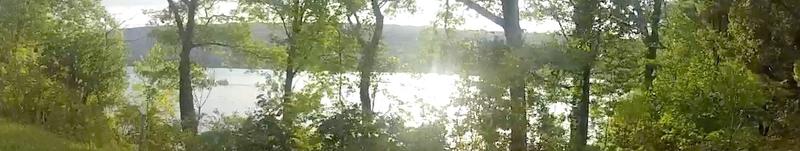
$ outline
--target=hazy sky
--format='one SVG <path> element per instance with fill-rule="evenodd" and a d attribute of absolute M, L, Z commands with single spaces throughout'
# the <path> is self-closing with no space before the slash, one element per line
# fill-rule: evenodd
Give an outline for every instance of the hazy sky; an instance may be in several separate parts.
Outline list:
<path fill-rule="evenodd" d="M 143 10 L 151 9 L 161 9 L 166 8 L 167 4 L 166 0 L 102 0 L 102 4 L 106 7 L 107 11 L 115 17 L 123 26 L 127 28 L 145 26 L 150 19 L 149 17 L 143 14 Z M 398 14 L 394 16 L 388 16 L 385 23 L 389 24 L 420 26 L 426 26 L 431 25 L 435 18 L 436 13 L 440 10 L 440 0 L 417 0 L 417 11 L 415 14 L 405 13 Z M 465 16 L 465 24 L 459 27 L 465 29 L 480 29 L 494 31 L 502 31 L 501 27 L 480 16 L 472 10 L 465 10 L 458 12 Z M 538 22 L 522 21 L 522 28 L 529 32 L 544 32 L 557 30 L 558 26 L 551 21 L 547 22 Z M 221 7 L 230 9 L 235 8 L 235 4 L 221 5 Z"/>

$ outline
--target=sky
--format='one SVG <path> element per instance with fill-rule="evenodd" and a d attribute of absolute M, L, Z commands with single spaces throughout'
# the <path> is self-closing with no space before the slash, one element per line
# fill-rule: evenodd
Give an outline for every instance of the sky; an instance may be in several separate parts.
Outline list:
<path fill-rule="evenodd" d="M 125 28 L 141 27 L 146 25 L 151 19 L 147 16 L 143 14 L 143 10 L 157 10 L 166 8 L 167 4 L 166 0 L 102 0 L 102 4 L 111 15 Z M 387 16 L 386 24 L 417 26 L 430 26 L 435 19 L 437 13 L 440 9 L 441 4 L 440 0 L 417 0 L 417 10 L 414 14 L 408 13 L 401 13 L 391 16 Z M 465 23 L 458 28 L 462 29 L 477 30 L 502 31 L 502 28 L 489 20 L 484 18 L 473 11 L 464 9 L 456 13 L 464 15 Z M 551 32 L 560 29 L 554 21 L 522 21 L 521 26 L 527 32 Z M 236 7 L 235 4 L 224 4 L 220 7 L 224 9 L 231 9 Z"/>

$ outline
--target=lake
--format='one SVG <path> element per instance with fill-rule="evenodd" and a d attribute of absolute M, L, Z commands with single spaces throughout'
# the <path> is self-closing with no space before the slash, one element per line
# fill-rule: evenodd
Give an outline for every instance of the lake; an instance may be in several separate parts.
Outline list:
<path fill-rule="evenodd" d="M 413 125 L 420 120 L 420 107 L 424 104 L 442 108 L 449 104 L 457 91 L 457 82 L 459 77 L 455 75 L 428 73 L 423 74 L 401 73 L 393 73 L 385 75 L 381 75 L 378 84 L 378 92 L 376 93 L 374 111 L 379 112 L 394 112 L 402 110 L 410 114 L 410 119 L 408 124 Z M 268 70 L 259 70 L 224 68 L 210 68 L 207 75 L 213 79 L 227 81 L 228 85 L 219 85 L 208 90 L 196 90 L 195 94 L 199 99 L 208 98 L 203 106 L 202 113 L 210 114 L 215 110 L 228 114 L 241 114 L 256 110 L 257 95 L 265 93 L 258 85 L 265 83 L 267 77 L 261 73 L 272 71 Z M 136 102 L 141 100 L 137 93 L 132 89 L 132 85 L 142 82 L 134 71 L 132 67 L 127 67 L 129 83 L 128 95 Z M 345 99 L 354 103 L 360 102 L 356 85 L 354 83 L 349 90 L 343 89 Z M 302 75 L 296 78 L 295 90 L 299 90 L 308 81 L 308 76 Z M 330 106 L 332 101 L 328 99 L 322 99 L 323 104 Z M 356 80 L 356 73 L 350 73 L 347 77 Z"/>
<path fill-rule="evenodd" d="M 458 93 L 457 86 L 460 79 L 459 75 L 428 73 L 419 74 L 405 73 L 382 74 L 378 83 L 378 91 L 375 96 L 374 111 L 379 112 L 392 112 L 405 116 L 407 126 L 417 126 L 427 120 L 421 109 L 422 105 L 429 105 L 443 110 L 449 119 L 457 118 L 456 114 L 460 111 L 454 107 L 447 107 Z M 256 110 L 257 95 L 265 93 L 258 85 L 266 82 L 266 76 L 262 74 L 272 72 L 268 70 L 259 70 L 224 68 L 210 68 L 207 75 L 217 80 L 225 80 L 229 84 L 213 87 L 210 91 L 199 90 L 194 93 L 200 99 L 207 98 L 201 112 L 209 115 L 216 110 L 227 115 L 236 114 L 240 115 Z M 128 95 L 136 102 L 138 98 L 136 92 L 132 90 L 131 85 L 142 82 L 135 73 L 132 67 L 127 67 L 129 83 Z M 360 103 L 356 84 L 354 82 L 349 90 L 342 89 L 344 99 L 355 104 Z M 565 115 L 569 112 L 569 105 L 562 103 L 555 103 L 547 105 L 550 113 Z M 308 76 L 301 75 L 295 79 L 295 91 L 299 90 L 308 81 Z M 324 98 L 322 104 L 331 108 L 332 99 Z M 355 81 L 357 77 L 355 73 L 350 73 L 347 77 Z M 177 101 L 174 109 L 178 110 Z M 566 122 L 561 124 L 566 128 Z"/>

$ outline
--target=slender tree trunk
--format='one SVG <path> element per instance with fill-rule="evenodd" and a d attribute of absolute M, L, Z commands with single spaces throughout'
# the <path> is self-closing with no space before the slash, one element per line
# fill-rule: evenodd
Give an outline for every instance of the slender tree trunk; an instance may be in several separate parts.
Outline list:
<path fill-rule="evenodd" d="M 290 29 L 284 29 L 287 38 L 288 44 L 286 63 L 284 71 L 284 76 L 282 88 L 283 94 L 281 98 L 282 102 L 280 104 L 282 109 L 280 110 L 281 116 L 281 122 L 285 127 L 290 127 L 287 135 L 289 139 L 280 140 L 283 145 L 279 145 L 282 150 L 290 150 L 296 146 L 295 138 L 295 128 L 291 128 L 296 125 L 295 121 L 299 113 L 295 109 L 295 102 L 293 90 L 294 88 L 294 80 L 299 72 L 303 70 L 298 67 L 300 62 L 296 62 L 300 52 L 298 45 L 302 45 L 299 41 L 297 36 L 301 35 L 302 29 L 305 22 L 306 11 L 300 0 L 293 0 L 288 14 L 289 16 L 282 17 L 282 21 L 284 24 L 288 22 L 290 25 L 289 27 L 283 26 Z"/>
<path fill-rule="evenodd" d="M 575 123 L 576 121 L 577 127 L 573 134 L 573 138 L 574 150 L 579 151 L 585 151 L 588 137 L 588 129 L 590 96 L 590 87 L 591 71 L 591 67 L 585 67 L 581 74 L 581 90 L 580 99 L 574 109 L 573 113 L 576 118 Z"/>
<path fill-rule="evenodd" d="M 588 129 L 589 113 L 591 81 L 590 81 L 592 73 L 593 63 L 597 55 L 598 49 L 599 35 L 594 30 L 595 14 L 600 2 L 596 0 L 576 0 L 574 6 L 573 20 L 575 23 L 575 30 L 574 34 L 580 45 L 589 46 L 588 55 L 586 55 L 586 61 L 580 74 L 580 96 L 573 109 L 574 127 L 571 138 L 573 150 L 578 151 L 585 151 L 588 137 Z"/>
<path fill-rule="evenodd" d="M 359 86 L 359 92 L 362 110 L 365 122 L 372 122 L 373 118 L 372 104 L 374 100 L 371 100 L 370 93 L 371 82 L 376 62 L 377 55 L 384 26 L 384 17 L 381 11 L 379 0 L 371 0 L 372 12 L 375 18 L 375 26 L 368 44 L 362 50 L 361 60 L 359 64 L 360 77 Z M 374 150 L 374 146 L 368 135 L 362 138 L 362 146 L 364 150 Z"/>
<path fill-rule="evenodd" d="M 645 44 L 648 48 L 647 52 L 646 57 L 649 61 L 654 61 L 657 56 L 657 51 L 660 46 L 660 40 L 659 33 L 661 16 L 662 12 L 662 8 L 663 0 L 655 0 L 653 7 L 653 15 L 651 21 L 650 26 L 652 30 L 650 30 L 650 34 L 646 36 Z M 656 65 L 652 62 L 648 62 L 645 67 L 645 82 L 644 84 L 647 90 L 650 91 L 652 86 L 653 81 L 656 75 L 655 72 Z"/>
<path fill-rule="evenodd" d="M 290 112 L 289 109 L 292 108 L 293 82 L 296 75 L 296 71 L 294 65 L 294 57 L 296 57 L 296 51 L 294 46 L 290 46 L 288 53 L 286 70 L 285 68 L 284 72 L 285 76 L 282 87 L 284 92 L 282 97 L 283 101 L 282 103 L 283 111 L 283 121 L 287 122 L 291 126 L 295 117 L 294 118 L 294 113 Z"/>
<path fill-rule="evenodd" d="M 527 104 L 525 101 L 525 87 L 524 85 L 525 81 L 517 79 L 510 89 L 510 94 L 512 98 L 513 104 L 511 108 L 512 112 L 513 124 L 511 128 L 511 138 L 510 151 L 522 151 L 527 150 L 527 128 L 528 124 L 527 113 Z"/>
<path fill-rule="evenodd" d="M 296 114 L 292 111 L 293 105 L 293 81 L 299 69 L 295 60 L 298 56 L 299 51 L 297 45 L 300 45 L 297 40 L 295 36 L 300 35 L 304 19 L 305 11 L 301 4 L 300 0 L 291 1 L 296 8 L 290 9 L 290 19 L 286 20 L 281 20 L 285 23 L 290 20 L 290 27 L 283 27 L 286 28 L 292 28 L 290 29 L 284 29 L 289 42 L 288 46 L 286 64 L 284 71 L 284 76 L 285 76 L 282 87 L 283 93 L 281 107 L 282 105 L 282 121 L 289 126 L 293 126 Z"/>
<path fill-rule="evenodd" d="M 525 74 L 516 74 L 516 77 L 512 79 L 512 83 L 509 88 L 512 104 L 511 110 L 512 114 L 511 138 L 510 151 L 522 151 L 527 150 L 527 128 L 528 124 L 527 115 L 527 107 L 525 89 Z M 519 11 L 518 0 L 504 0 L 502 3 L 504 24 L 503 26 L 507 44 L 513 51 L 513 52 L 520 51 L 523 45 L 522 33 L 523 33 L 519 23 Z M 524 73 L 528 70 L 524 68 L 519 71 L 520 73 Z"/>
<path fill-rule="evenodd" d="M 284 71 L 285 77 L 283 83 L 283 94 L 282 98 L 283 102 L 281 102 L 282 109 L 281 112 L 282 118 L 281 122 L 286 126 L 290 127 L 294 126 L 294 121 L 296 117 L 297 113 L 293 112 L 293 97 L 292 99 L 293 91 L 293 80 L 296 76 L 296 70 L 293 65 L 293 59 L 296 54 L 295 53 L 296 50 L 291 46 L 290 46 L 288 55 L 287 60 L 287 65 Z M 282 148 L 285 149 L 290 149 L 294 145 L 294 141 L 291 139 L 295 129 L 290 129 L 288 134 L 290 139 L 281 140 L 284 144 L 290 148 Z M 282 144 L 278 146 L 283 146 Z"/>
<path fill-rule="evenodd" d="M 655 69 L 656 65 L 653 63 L 646 63 L 645 68 L 644 85 L 647 91 L 651 91 L 652 89 L 652 84 L 655 78 Z M 656 59 L 657 49 L 657 47 L 652 46 L 648 46 L 648 48 L 646 56 L 645 56 L 647 60 L 652 61 Z"/>
<path fill-rule="evenodd" d="M 372 76 L 376 62 L 377 54 L 382 36 L 383 29 L 384 25 L 384 17 L 382 13 L 379 5 L 378 0 L 372 0 L 371 2 L 374 18 L 375 16 L 375 27 L 371 37 L 371 39 L 367 46 L 363 48 L 362 52 L 362 56 L 359 67 L 360 71 L 360 81 L 359 85 L 360 91 L 360 98 L 362 105 L 362 110 L 367 116 L 371 116 L 372 112 L 372 101 L 370 97 L 369 89 L 371 86 L 371 80 Z"/>
<path fill-rule="evenodd" d="M 576 126 L 572 135 L 573 146 L 575 151 L 585 151 L 587 147 L 588 134 L 589 122 L 589 109 L 591 102 L 590 98 L 591 94 L 591 84 L 592 72 L 593 66 L 599 50 L 599 37 L 590 37 L 595 40 L 590 40 L 587 42 L 590 46 L 589 54 L 587 58 L 586 57 L 588 63 L 584 65 L 580 74 L 580 94 L 579 99 L 573 109 L 573 113 L 575 118 L 574 123 Z M 599 36 L 598 34 L 593 36 Z"/>
<path fill-rule="evenodd" d="M 527 74 L 528 70 L 525 65 L 521 65 L 517 73 L 512 73 L 517 76 L 507 80 L 510 80 L 512 84 L 508 87 L 512 103 L 511 123 L 511 143 L 509 147 L 510 150 L 515 151 L 527 150 L 527 128 L 528 124 L 527 113 L 527 109 L 525 85 L 525 75 Z M 481 6 L 473 1 L 469 0 L 457 0 L 484 17 L 503 27 L 506 40 L 506 45 L 510 47 L 513 52 L 521 51 L 524 42 L 522 36 L 523 32 L 519 23 L 519 0 L 502 0 L 502 17 L 498 16 L 494 14 L 486 8 Z"/>

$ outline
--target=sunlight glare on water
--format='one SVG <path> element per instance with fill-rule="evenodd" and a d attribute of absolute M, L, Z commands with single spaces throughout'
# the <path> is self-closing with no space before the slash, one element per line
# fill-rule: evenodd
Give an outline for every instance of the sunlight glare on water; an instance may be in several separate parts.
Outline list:
<path fill-rule="evenodd" d="M 392 73 L 394 74 L 382 75 L 378 85 L 378 91 L 376 94 L 374 110 L 377 112 L 404 112 L 411 115 L 412 120 L 407 121 L 409 125 L 416 125 L 422 113 L 420 108 L 424 103 L 437 108 L 443 108 L 451 102 L 453 96 L 457 91 L 456 82 L 459 78 L 455 75 L 436 74 L 430 73 L 423 74 L 401 73 Z M 256 109 L 257 96 L 265 92 L 256 85 L 259 83 L 264 83 L 266 77 L 252 70 L 244 69 L 213 68 L 208 70 L 208 76 L 216 80 L 222 80 L 227 81 L 228 85 L 219 85 L 209 90 L 197 90 L 195 93 L 198 99 L 208 98 L 201 112 L 209 114 L 216 110 L 228 115 L 246 113 Z M 358 92 L 353 90 L 349 91 L 344 90 L 347 94 L 343 97 L 351 103 L 357 104 L 359 101 Z M 129 84 L 141 83 L 141 79 L 132 72 L 133 68 L 128 67 Z M 309 78 L 305 76 L 300 76 L 296 83 L 296 90 L 300 90 Z M 331 99 L 323 99 L 322 103 L 330 106 L 332 101 Z M 137 95 L 130 90 L 131 95 Z"/>

